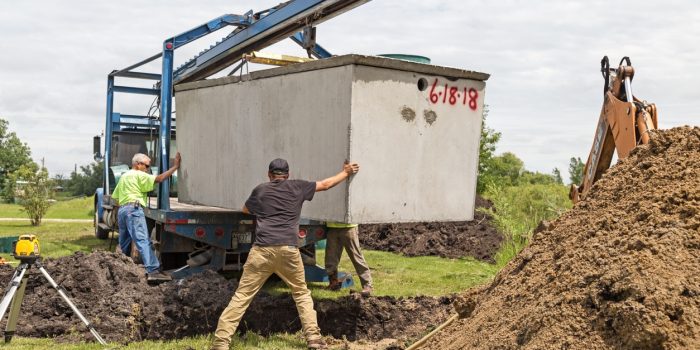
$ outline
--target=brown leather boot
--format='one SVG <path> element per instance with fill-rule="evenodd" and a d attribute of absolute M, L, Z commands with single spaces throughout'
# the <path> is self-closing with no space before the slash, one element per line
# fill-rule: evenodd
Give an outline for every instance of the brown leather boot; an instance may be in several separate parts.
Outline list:
<path fill-rule="evenodd" d="M 329 275 L 329 284 L 326 289 L 332 291 L 336 291 L 341 289 L 342 285 L 341 281 L 337 279 L 337 274 L 332 274 L 334 275 Z"/>
<path fill-rule="evenodd" d="M 369 297 L 372 293 L 373 292 L 373 288 L 371 285 L 368 285 L 364 286 L 361 292 L 361 296 L 365 297 Z"/>
<path fill-rule="evenodd" d="M 321 338 L 317 339 L 307 341 L 308 349 L 319 350 L 323 350 L 328 349 L 328 347 L 325 341 Z"/>

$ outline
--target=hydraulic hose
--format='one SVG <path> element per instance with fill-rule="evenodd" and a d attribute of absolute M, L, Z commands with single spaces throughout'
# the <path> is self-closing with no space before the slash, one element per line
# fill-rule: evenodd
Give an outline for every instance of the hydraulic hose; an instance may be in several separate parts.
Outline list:
<path fill-rule="evenodd" d="M 413 344 L 405 350 L 414 350 L 419 349 L 423 345 L 436 334 L 443 329 L 448 326 L 458 318 L 458 314 L 455 314 L 435 329 Z"/>

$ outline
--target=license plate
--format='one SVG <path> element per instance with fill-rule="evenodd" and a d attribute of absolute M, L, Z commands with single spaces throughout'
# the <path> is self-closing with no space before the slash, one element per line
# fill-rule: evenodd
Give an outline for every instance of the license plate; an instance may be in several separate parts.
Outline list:
<path fill-rule="evenodd" d="M 239 243 L 252 243 L 252 233 L 250 232 L 245 232 L 243 233 L 233 233 L 233 238 Z"/>

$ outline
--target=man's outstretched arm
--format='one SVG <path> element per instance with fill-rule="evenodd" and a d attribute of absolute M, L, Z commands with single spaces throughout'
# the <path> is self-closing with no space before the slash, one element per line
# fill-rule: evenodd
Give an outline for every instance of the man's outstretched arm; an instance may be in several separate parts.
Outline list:
<path fill-rule="evenodd" d="M 335 186 L 341 182 L 345 180 L 352 175 L 357 173 L 359 170 L 359 165 L 356 163 L 345 162 L 343 166 L 343 170 L 335 175 L 320 181 L 316 181 L 316 187 L 315 192 L 325 191 Z"/>
<path fill-rule="evenodd" d="M 180 166 L 181 160 L 181 156 L 179 152 L 177 152 L 175 158 L 175 164 L 171 168 L 164 172 L 156 176 L 155 181 L 157 183 L 162 183 L 164 180 L 169 178 Z"/>

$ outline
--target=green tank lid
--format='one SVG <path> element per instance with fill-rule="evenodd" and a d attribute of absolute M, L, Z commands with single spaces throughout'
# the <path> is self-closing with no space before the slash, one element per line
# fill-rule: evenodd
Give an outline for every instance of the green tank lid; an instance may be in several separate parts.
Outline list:
<path fill-rule="evenodd" d="M 400 54 L 381 54 L 377 56 L 409 61 L 419 63 L 426 64 L 430 64 L 431 62 L 430 58 L 423 56 L 416 55 Z"/>

